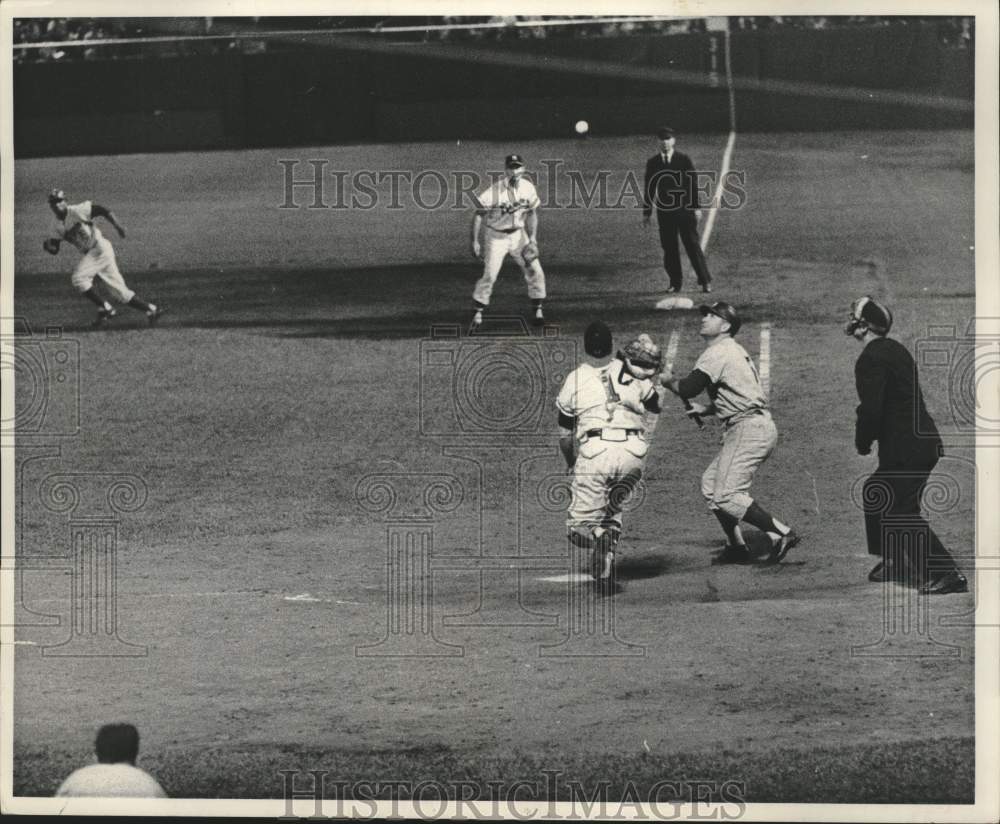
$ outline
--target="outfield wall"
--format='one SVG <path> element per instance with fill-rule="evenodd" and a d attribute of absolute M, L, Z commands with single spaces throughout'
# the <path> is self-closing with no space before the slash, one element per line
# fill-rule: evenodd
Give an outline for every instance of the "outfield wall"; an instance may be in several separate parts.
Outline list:
<path fill-rule="evenodd" d="M 664 122 L 688 133 L 727 131 L 729 123 L 721 33 L 527 40 L 484 44 L 386 44 L 333 38 L 283 51 L 281 42 L 258 55 L 236 51 L 168 58 L 18 64 L 14 66 L 15 152 L 18 157 L 449 139 L 521 139 L 566 136 L 578 119 L 587 119 L 597 135 L 648 133 Z M 973 100 L 973 50 L 943 45 L 932 28 L 893 26 L 880 28 L 747 31 L 732 34 L 733 73 L 746 81 L 737 85 L 738 127 L 744 131 L 803 131 L 828 129 L 971 128 L 973 113 L 924 106 L 872 103 L 864 92 L 845 100 L 753 88 L 758 82 L 800 82 Z M 591 61 L 605 71 L 618 65 L 632 71 L 682 70 L 706 82 L 698 84 L 624 78 L 566 68 L 560 61 Z M 484 48 L 498 57 L 497 62 L 476 59 Z"/>

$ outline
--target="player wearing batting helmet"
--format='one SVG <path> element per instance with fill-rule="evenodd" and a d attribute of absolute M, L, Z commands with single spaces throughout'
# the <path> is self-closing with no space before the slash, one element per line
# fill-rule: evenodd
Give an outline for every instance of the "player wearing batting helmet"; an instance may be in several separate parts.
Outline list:
<path fill-rule="evenodd" d="M 612 335 L 606 325 L 598 321 L 587 327 L 583 341 L 590 361 L 582 364 L 567 377 L 557 397 L 558 419 L 561 432 L 560 447 L 569 469 L 573 473 L 571 502 L 567 518 L 568 537 L 575 545 L 592 551 L 592 575 L 605 592 L 614 592 L 615 557 L 622 530 L 622 509 L 641 479 L 649 446 L 650 420 L 660 413 L 659 395 L 653 379 L 661 367 L 660 349 L 648 335 L 641 335 L 629 343 L 612 358 Z"/>
<path fill-rule="evenodd" d="M 691 402 L 688 414 L 694 416 L 716 415 L 722 422 L 724 429 L 721 449 L 702 476 L 702 494 L 726 534 L 728 545 L 712 563 L 748 563 L 752 561 L 739 525 L 743 520 L 769 535 L 773 545 L 768 560 L 773 563 L 780 562 L 801 539 L 790 527 L 774 518 L 748 493 L 754 474 L 775 448 L 778 435 L 756 367 L 747 352 L 733 337 L 743 324 L 734 307 L 723 301 L 699 307 L 702 317 L 699 333 L 707 345 L 688 376 L 678 381 L 668 370 L 661 375 L 660 383 L 686 401 L 708 392 L 710 404 Z"/>
<path fill-rule="evenodd" d="M 43 249 L 53 255 L 58 254 L 61 242 L 66 241 L 75 247 L 82 255 L 72 275 L 71 283 L 80 293 L 99 308 L 94 326 L 103 326 L 118 313 L 95 287 L 99 282 L 119 301 L 145 313 L 150 323 L 154 324 L 163 313 L 162 309 L 141 299 L 127 285 L 118 268 L 114 249 L 94 222 L 98 218 L 104 218 L 115 228 L 121 238 L 125 238 L 125 229 L 109 209 L 90 200 L 69 205 L 62 190 L 54 189 L 48 194 L 48 203 L 55 217 L 50 235 L 43 242 Z"/>
<path fill-rule="evenodd" d="M 878 442 L 878 469 L 864 482 L 863 495 L 868 553 L 881 559 L 868 575 L 870 581 L 906 580 L 919 585 L 922 595 L 967 592 L 968 584 L 952 557 L 920 513 L 921 495 L 941 453 L 942 442 L 935 424 L 925 406 L 913 357 L 901 343 L 887 337 L 893 322 L 891 310 L 868 295 L 853 302 L 844 331 L 865 345 L 854 367 L 859 401 L 854 440 L 859 455 L 869 455 L 874 442 Z M 929 539 L 925 542 L 911 540 L 915 528 Z"/>

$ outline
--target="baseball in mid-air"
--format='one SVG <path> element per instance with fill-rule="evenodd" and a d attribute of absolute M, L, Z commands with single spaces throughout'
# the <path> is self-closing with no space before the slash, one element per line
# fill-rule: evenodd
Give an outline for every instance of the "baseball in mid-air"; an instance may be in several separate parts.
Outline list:
<path fill-rule="evenodd" d="M 585 120 L 578 120 L 575 125 L 575 130 L 577 134 L 582 135 L 588 133 L 589 129 L 589 123 Z"/>

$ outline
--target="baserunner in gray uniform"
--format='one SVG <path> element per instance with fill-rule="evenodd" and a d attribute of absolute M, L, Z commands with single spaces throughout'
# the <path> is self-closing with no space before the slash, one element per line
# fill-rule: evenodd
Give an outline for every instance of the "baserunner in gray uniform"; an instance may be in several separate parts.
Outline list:
<path fill-rule="evenodd" d="M 768 561 L 777 564 L 801 539 L 789 526 L 774 518 L 750 496 L 749 491 L 755 471 L 769 456 L 777 443 L 778 435 L 756 367 L 746 350 L 732 338 L 742 325 L 736 310 L 724 301 L 700 306 L 702 318 L 699 334 L 707 343 L 689 376 L 678 380 L 668 370 L 662 373 L 660 383 L 686 401 L 707 390 L 710 404 L 688 403 L 688 416 L 716 415 L 724 424 L 721 450 L 703 474 L 701 489 L 710 509 L 719 521 L 728 539 L 728 545 L 712 563 L 750 563 L 751 558 L 740 529 L 740 521 L 745 521 L 769 535 L 773 546 Z"/>

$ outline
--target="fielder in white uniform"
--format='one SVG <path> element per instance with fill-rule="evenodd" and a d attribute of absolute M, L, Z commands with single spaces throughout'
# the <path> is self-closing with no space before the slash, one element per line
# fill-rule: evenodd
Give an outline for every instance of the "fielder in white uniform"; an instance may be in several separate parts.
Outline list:
<path fill-rule="evenodd" d="M 150 323 L 154 324 L 162 314 L 163 310 L 138 298 L 125 282 L 118 268 L 113 247 L 95 224 L 95 219 L 103 217 L 115 228 L 121 238 L 125 238 L 125 229 L 110 210 L 89 200 L 69 206 L 62 190 L 53 189 L 48 196 L 48 202 L 55 216 L 52 233 L 42 244 L 50 254 L 57 254 L 63 241 L 70 243 L 82 254 L 71 279 L 72 286 L 99 307 L 95 326 L 104 325 L 118 313 L 95 288 L 95 280 L 99 279 L 117 300 L 145 313 Z"/>
<path fill-rule="evenodd" d="M 482 325 L 483 312 L 489 305 L 494 285 L 506 256 L 511 255 L 520 268 L 526 281 L 536 323 L 544 322 L 543 303 L 546 296 L 545 276 L 540 260 L 536 258 L 527 263 L 524 257 L 525 248 L 537 245 L 539 198 L 535 187 L 531 181 L 524 177 L 524 161 L 520 155 L 512 154 L 505 158 L 506 177 L 477 194 L 477 207 L 472 222 L 471 232 L 472 254 L 483 261 L 483 274 L 476 284 L 473 295 L 475 307 L 473 326 Z"/>
<path fill-rule="evenodd" d="M 661 366 L 660 348 L 646 335 L 641 335 L 608 361 L 612 348 L 611 333 L 602 322 L 594 322 L 585 332 L 585 349 L 594 361 L 582 364 L 567 377 L 557 397 L 560 431 L 560 447 L 569 469 L 573 472 L 572 499 L 567 518 L 568 537 L 574 545 L 592 550 L 594 580 L 612 584 L 616 548 L 622 532 L 622 507 L 641 479 L 649 446 L 647 419 L 660 413 L 658 391 L 652 379 Z"/>
<path fill-rule="evenodd" d="M 744 520 L 769 535 L 773 546 L 768 561 L 778 563 L 801 538 L 789 527 L 765 511 L 749 493 L 753 475 L 777 445 L 778 435 L 756 367 L 746 350 L 731 337 L 740 329 L 741 320 L 733 307 L 724 301 L 700 306 L 702 318 L 699 334 L 707 344 L 689 376 L 676 380 L 668 369 L 659 378 L 662 385 L 686 401 L 707 390 L 711 403 L 690 402 L 687 414 L 691 416 L 716 415 L 724 424 L 721 450 L 703 474 L 701 490 L 709 508 L 721 524 L 729 543 L 713 563 L 750 563 L 752 559 L 738 524 Z"/>

